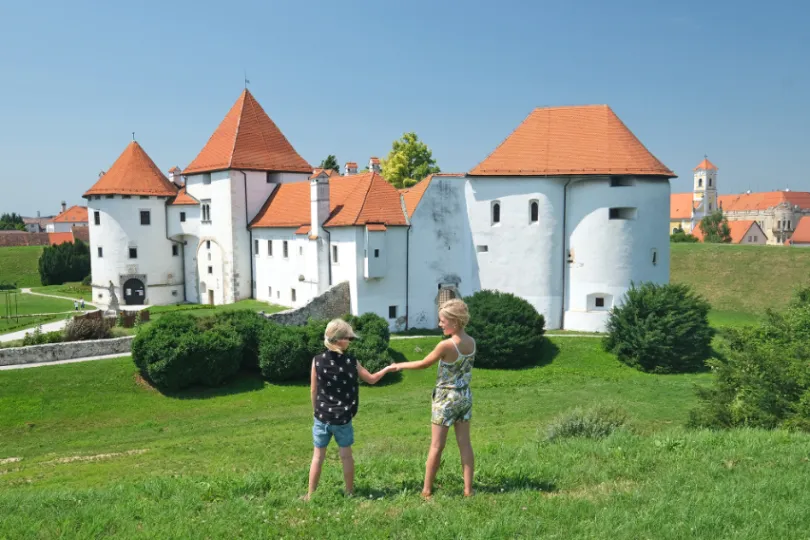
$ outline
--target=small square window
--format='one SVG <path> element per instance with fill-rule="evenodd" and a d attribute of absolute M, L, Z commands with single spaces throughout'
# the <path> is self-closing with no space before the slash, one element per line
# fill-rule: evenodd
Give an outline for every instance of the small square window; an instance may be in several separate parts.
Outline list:
<path fill-rule="evenodd" d="M 104 196 L 106 197 L 104 198 L 109 199 L 114 199 L 114 195 L 110 194 Z"/>
<path fill-rule="evenodd" d="M 272 288 L 270 285 L 268 288 L 268 293 L 269 297 L 272 297 Z"/>
<path fill-rule="evenodd" d="M 208 274 L 213 274 L 213 268 L 212 266 L 208 266 L 207 268 Z"/>
<path fill-rule="evenodd" d="M 100 225 L 100 212 L 98 211 L 94 211 L 94 224 L 96 225 Z"/>
<path fill-rule="evenodd" d="M 480 253 L 483 253 L 488 252 L 488 246 L 486 245 L 477 245 L 476 247 L 476 251 Z"/>
<path fill-rule="evenodd" d="M 211 183 L 211 174 L 209 173 L 204 173 L 202 176 L 202 183 L 205 185 L 207 185 Z"/>
<path fill-rule="evenodd" d="M 211 247 L 211 243 L 210 240 L 207 240 L 206 243 L 206 249 L 209 249 L 209 251 Z"/>
<path fill-rule="evenodd" d="M 397 317 L 397 306 L 389 306 L 388 311 L 388 318 L 391 319 L 396 319 Z"/>
<path fill-rule="evenodd" d="M 97 251 L 98 258 L 102 258 L 103 256 L 103 248 L 98 246 Z"/>
<path fill-rule="evenodd" d="M 173 244 L 172 247 L 172 255 L 174 256 L 178 256 L 179 254 L 179 247 L 177 244 Z"/>
<path fill-rule="evenodd" d="M 176 290 L 172 290 L 171 294 L 173 295 L 171 296 L 177 296 L 177 294 L 178 294 Z"/>
<path fill-rule="evenodd" d="M 334 263 L 338 263 L 338 246 L 332 246 L 332 262 Z"/>
<path fill-rule="evenodd" d="M 380 250 L 378 249 L 374 249 L 374 256 L 375 258 L 379 258 L 380 252 Z"/>
<path fill-rule="evenodd" d="M 180 222 L 185 222 L 186 220 L 186 213 L 184 212 L 180 212 Z"/>
<path fill-rule="evenodd" d="M 254 254 L 257 255 L 259 254 L 259 240 L 254 240 Z"/>
<path fill-rule="evenodd" d="M 283 256 L 284 258 L 288 258 L 288 241 L 283 241 Z"/>
<path fill-rule="evenodd" d="M 273 247 L 272 240 L 268 240 L 267 243 L 267 248 L 268 256 L 272 256 L 273 254 Z"/>
<path fill-rule="evenodd" d="M 605 306 L 605 301 L 604 297 L 595 297 L 594 302 L 595 300 L 595 307 L 600 307 L 600 308 Z"/>
<path fill-rule="evenodd" d="M 146 210 L 146 211 L 141 210 L 143 211 L 140 211 L 140 221 L 141 225 L 150 225 L 151 223 L 151 218 L 150 211 Z"/>
<path fill-rule="evenodd" d="M 150 197 L 145 195 L 141 195 L 139 198 L 144 200 L 148 200 Z"/>
<path fill-rule="evenodd" d="M 130 247 L 129 250 L 129 258 L 132 259 L 137 259 L 137 248 L 134 247 Z"/>
<path fill-rule="evenodd" d="M 303 246 L 299 246 L 299 255 L 303 255 Z"/>
<path fill-rule="evenodd" d="M 296 290 L 294 289 L 295 288 L 291 289 L 291 299 L 294 303 L 297 299 Z"/>

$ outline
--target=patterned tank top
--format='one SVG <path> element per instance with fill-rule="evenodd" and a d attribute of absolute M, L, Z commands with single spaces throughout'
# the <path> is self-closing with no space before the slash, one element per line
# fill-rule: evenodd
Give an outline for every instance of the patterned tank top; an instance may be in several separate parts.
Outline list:
<path fill-rule="evenodd" d="M 442 360 L 439 361 L 436 388 L 460 390 L 464 390 L 469 388 L 471 381 L 472 371 L 476 350 L 476 346 L 474 342 L 474 348 L 472 353 L 466 355 L 462 354 L 451 337 L 451 340 L 458 354 L 456 361 L 452 363 L 447 363 Z"/>

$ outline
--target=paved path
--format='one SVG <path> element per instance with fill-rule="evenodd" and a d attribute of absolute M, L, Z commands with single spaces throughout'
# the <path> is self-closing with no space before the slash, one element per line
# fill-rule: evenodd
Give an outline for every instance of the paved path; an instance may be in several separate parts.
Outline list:
<path fill-rule="evenodd" d="M 37 324 L 33 324 L 27 328 L 6 334 L 0 335 L 0 342 L 6 342 L 20 340 L 24 338 L 26 333 L 31 333 L 36 328 Z M 42 333 L 48 332 L 62 330 L 68 322 L 67 317 L 65 319 L 48 323 L 42 325 Z M 96 308 L 93 304 L 85 303 L 85 310 L 71 311 L 53 313 L 33 314 L 27 314 L 27 316 L 41 316 L 56 315 L 83 314 Z M 76 300 L 75 298 L 34 292 L 29 288 L 22 288 L 20 293 L 72 301 Z"/>
<path fill-rule="evenodd" d="M 81 299 L 73 297 L 41 293 L 32 291 L 31 288 L 21 288 L 20 290 L 22 294 L 30 294 L 32 295 L 46 297 L 72 301 L 78 300 L 80 303 Z M 92 304 L 85 302 L 85 307 L 96 308 L 96 306 Z"/>

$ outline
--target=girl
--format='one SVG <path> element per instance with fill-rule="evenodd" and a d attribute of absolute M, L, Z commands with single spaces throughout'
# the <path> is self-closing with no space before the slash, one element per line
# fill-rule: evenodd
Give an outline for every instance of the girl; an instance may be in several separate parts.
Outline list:
<path fill-rule="evenodd" d="M 464 484 L 464 496 L 471 496 L 474 471 L 474 456 L 470 439 L 470 423 L 472 411 L 471 375 L 476 349 L 475 340 L 464 331 L 469 319 L 468 307 L 461 299 L 453 299 L 444 303 L 439 310 L 439 325 L 449 338 L 440 342 L 423 361 L 394 364 L 394 369 L 424 369 L 439 361 L 436 386 L 433 391 L 432 410 L 432 438 L 427 461 L 422 497 L 428 500 L 432 495 L 433 484 L 438 469 L 450 426 L 454 426 L 455 433 L 461 456 Z"/>
<path fill-rule="evenodd" d="M 354 464 L 351 446 L 354 441 L 354 432 L 351 419 L 357 414 L 359 403 L 359 388 L 358 377 L 368 384 L 374 384 L 387 373 L 393 370 L 393 366 L 389 366 L 371 375 L 360 363 L 345 353 L 352 340 L 357 339 L 353 329 L 347 322 L 340 319 L 334 319 L 328 323 L 325 332 L 324 343 L 327 351 L 313 358 L 311 370 L 311 398 L 314 411 L 314 424 L 312 428 L 314 451 L 309 476 L 309 488 L 304 500 L 308 500 L 317 489 L 328 444 L 333 436 L 338 446 L 343 468 L 346 493 L 350 496 L 353 492 L 354 472 Z"/>

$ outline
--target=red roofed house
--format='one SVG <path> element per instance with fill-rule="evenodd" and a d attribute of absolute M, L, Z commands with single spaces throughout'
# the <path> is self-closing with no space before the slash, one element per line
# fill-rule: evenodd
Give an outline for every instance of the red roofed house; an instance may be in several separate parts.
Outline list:
<path fill-rule="evenodd" d="M 670 200 L 670 232 L 680 227 L 686 232 L 691 232 L 697 236 L 697 226 L 701 218 L 720 208 L 730 224 L 736 221 L 750 222 L 755 221 L 765 236 L 767 244 L 780 245 L 791 237 L 802 216 L 810 215 L 810 192 L 778 191 L 754 193 L 749 192 L 733 195 L 717 195 L 717 167 L 705 158 L 695 169 L 693 193 L 672 193 Z M 689 207 L 692 203 L 694 211 Z"/>
<path fill-rule="evenodd" d="M 246 88 L 198 154 L 184 170 L 170 169 L 168 179 L 134 140 L 106 173 L 84 194 L 89 206 L 94 301 L 103 304 L 114 294 L 125 304 L 161 304 L 187 302 L 226 304 L 250 297 L 294 308 L 302 307 L 340 282 L 349 284 L 351 313 L 373 312 L 387 319 L 392 329 L 436 327 L 439 303 L 484 288 L 511 292 L 529 300 L 546 318 L 548 327 L 599 331 L 632 282 L 651 281 L 666 284 L 669 274 L 669 240 L 663 225 L 669 200 L 669 179 L 675 175 L 653 156 L 606 105 L 537 109 L 483 161 L 466 174 L 434 174 L 408 189 L 397 190 L 381 176 L 380 159 L 371 157 L 367 172 L 358 173 L 357 162 L 347 162 L 344 173 L 314 169 L 302 158 Z"/>
<path fill-rule="evenodd" d="M 46 227 L 46 232 L 53 233 L 71 232 L 72 228 L 77 226 L 86 227 L 88 224 L 88 214 L 87 207 L 79 206 L 73 206 L 66 209 L 66 202 L 61 202 L 61 211 Z"/>
<path fill-rule="evenodd" d="M 803 216 L 799 221 L 790 239 L 786 241 L 786 245 L 797 247 L 810 247 L 810 216 Z"/>

